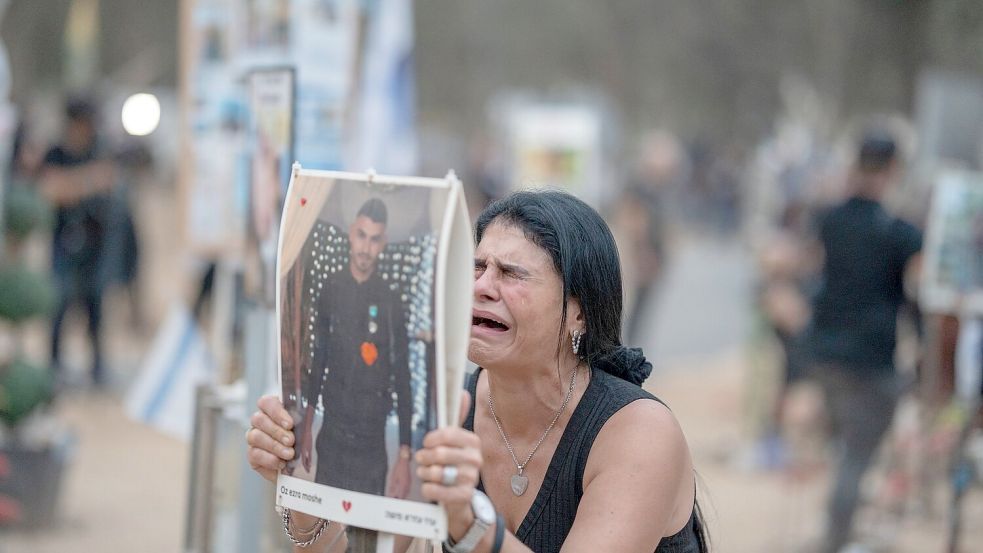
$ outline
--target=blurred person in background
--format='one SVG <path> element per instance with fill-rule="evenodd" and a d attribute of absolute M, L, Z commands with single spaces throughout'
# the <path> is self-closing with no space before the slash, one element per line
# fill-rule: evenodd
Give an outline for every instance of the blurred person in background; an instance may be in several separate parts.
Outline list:
<path fill-rule="evenodd" d="M 639 334 L 644 325 L 644 318 L 666 270 L 670 201 L 670 196 L 678 191 L 685 181 L 688 167 L 683 149 L 673 135 L 664 131 L 655 131 L 642 140 L 637 173 L 615 205 L 612 226 L 624 258 L 628 313 L 625 332 L 628 343 L 642 343 L 644 337 Z"/>
<path fill-rule="evenodd" d="M 131 330 L 143 331 L 147 328 L 140 286 L 139 272 L 141 260 L 141 237 L 136 224 L 133 197 L 140 181 L 150 175 L 154 168 L 155 158 L 146 144 L 134 140 L 121 146 L 115 154 L 117 172 L 116 185 L 113 191 L 106 244 L 105 273 L 106 285 L 118 285 L 124 289 L 128 301 Z"/>
<path fill-rule="evenodd" d="M 849 197 L 822 216 L 818 229 L 824 256 L 821 287 L 813 303 L 813 319 L 806 337 L 812 373 L 825 392 L 832 433 L 840 448 L 835 477 L 828 505 L 828 524 L 821 551 L 828 553 L 840 551 L 850 538 L 854 514 L 859 503 L 860 483 L 883 437 L 890 426 L 901 389 L 894 362 L 899 307 L 905 302 L 905 278 L 917 271 L 923 235 L 917 228 L 889 214 L 881 204 L 885 196 L 897 182 L 900 169 L 896 142 L 892 136 L 879 130 L 866 134 L 860 146 Z"/>
<path fill-rule="evenodd" d="M 51 355 L 53 368 L 59 372 L 62 368 L 60 345 L 63 323 L 70 307 L 78 302 L 85 308 L 88 319 L 88 332 L 92 356 L 91 375 L 96 386 L 105 384 L 105 369 L 101 340 L 103 292 L 105 286 L 102 262 L 107 231 L 107 213 L 111 204 L 110 196 L 116 177 L 116 166 L 97 135 L 97 115 L 95 105 L 89 99 L 75 98 L 66 103 L 66 124 L 62 140 L 48 151 L 42 162 L 39 174 L 40 191 L 56 210 L 52 247 L 52 270 L 60 295 L 51 328 Z"/>
<path fill-rule="evenodd" d="M 785 228 L 781 228 L 770 238 L 758 255 L 758 264 L 761 277 L 757 298 L 759 308 L 770 334 L 774 336 L 778 351 L 780 372 L 762 430 L 756 453 L 755 463 L 767 469 L 782 468 L 788 460 L 786 447 L 782 434 L 787 397 L 792 387 L 802 376 L 802 333 L 810 320 L 810 308 L 806 294 L 806 284 L 812 274 L 810 264 L 803 260 L 803 241 Z"/>
<path fill-rule="evenodd" d="M 494 144 L 489 137 L 482 135 L 473 140 L 470 146 L 467 164 L 466 175 L 468 207 L 472 221 L 476 219 L 489 203 L 502 197 L 507 193 L 508 188 L 503 177 L 503 171 L 497 158 Z"/>
<path fill-rule="evenodd" d="M 727 237 L 739 227 L 739 215 L 741 199 L 741 189 L 740 182 L 744 156 L 736 145 L 730 145 L 713 155 L 706 173 L 705 191 L 707 204 L 706 208 L 710 218 L 708 222 L 712 230 L 721 236 Z"/>
<path fill-rule="evenodd" d="M 751 242 L 755 248 L 759 280 L 756 287 L 756 302 L 765 333 L 776 348 L 778 371 L 776 380 L 770 383 L 770 396 L 764 411 L 760 412 L 762 427 L 751 460 L 757 466 L 767 469 L 785 468 L 793 459 L 794 448 L 786 441 L 791 435 L 783 435 L 787 425 L 786 406 L 796 384 L 803 380 L 807 359 L 803 352 L 803 333 L 811 318 L 810 298 L 814 296 L 822 261 L 817 242 L 815 223 L 817 211 L 828 209 L 831 202 L 824 196 L 832 167 L 842 166 L 827 159 L 828 146 L 815 138 L 815 132 L 801 126 L 785 126 L 759 152 L 749 171 L 750 187 L 757 187 L 758 198 L 749 198 L 763 214 L 766 226 L 749 229 Z M 793 439 L 801 444 L 801 431 Z"/>

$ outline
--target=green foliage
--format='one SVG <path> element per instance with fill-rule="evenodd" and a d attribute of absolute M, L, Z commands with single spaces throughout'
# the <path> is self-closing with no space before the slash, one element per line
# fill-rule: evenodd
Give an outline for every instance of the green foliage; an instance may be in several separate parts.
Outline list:
<path fill-rule="evenodd" d="M 51 210 L 43 199 L 34 189 L 21 185 L 15 185 L 8 190 L 5 196 L 5 212 L 4 221 L 6 228 L 6 234 L 15 239 L 24 239 L 32 232 L 50 227 L 52 219 Z"/>
<path fill-rule="evenodd" d="M 31 271 L 22 266 L 0 267 L 0 317 L 16 324 L 36 316 L 46 315 L 53 309 L 56 298 L 54 288 L 49 278 L 44 275 Z"/>
<path fill-rule="evenodd" d="M 21 359 L 17 359 L 5 366 L 0 367 L 0 420 L 11 426 L 15 425 L 37 407 L 50 401 L 52 397 L 52 377 L 51 372 L 43 368 L 31 365 Z"/>

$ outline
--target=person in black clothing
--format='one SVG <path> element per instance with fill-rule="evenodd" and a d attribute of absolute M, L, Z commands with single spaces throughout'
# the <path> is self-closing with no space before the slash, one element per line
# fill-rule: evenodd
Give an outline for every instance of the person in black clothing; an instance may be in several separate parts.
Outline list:
<path fill-rule="evenodd" d="M 384 202 L 374 198 L 363 204 L 349 230 L 350 252 L 348 269 L 330 275 L 316 307 L 315 340 L 310 378 L 304 387 L 307 408 L 301 424 L 300 457 L 306 469 L 310 471 L 311 461 L 313 412 L 319 397 L 324 411 L 323 422 L 316 441 L 317 460 L 315 482 L 360 492 L 404 498 L 408 495 L 410 482 L 411 428 L 412 407 L 408 359 L 409 355 L 405 307 L 397 293 L 381 278 L 376 269 L 377 259 L 386 246 L 387 211 Z M 386 490 L 388 462 L 385 443 L 386 420 L 392 409 L 392 391 L 396 393 L 399 424 L 399 454 Z"/>
<path fill-rule="evenodd" d="M 655 131 L 644 137 L 636 176 L 631 179 L 615 207 L 613 222 L 625 266 L 626 304 L 625 338 L 634 343 L 641 343 L 652 338 L 644 322 L 666 273 L 668 264 L 669 207 L 671 196 L 685 187 L 689 166 L 678 140 L 671 134 L 664 131 Z"/>
<path fill-rule="evenodd" d="M 96 111 L 87 100 L 75 99 L 68 102 L 66 110 L 67 123 L 64 141 L 50 149 L 43 159 L 39 181 L 40 190 L 57 210 L 52 246 L 52 270 L 59 289 L 59 299 L 52 323 L 51 336 L 51 355 L 53 367 L 57 370 L 61 367 L 60 349 L 62 325 L 68 309 L 76 302 L 83 304 L 88 314 L 88 329 L 93 359 L 91 373 L 95 384 L 102 384 L 105 378 L 101 340 L 102 298 L 106 281 L 103 266 L 107 214 L 110 204 L 110 192 L 116 177 L 116 167 L 102 147 L 96 134 Z"/>
<path fill-rule="evenodd" d="M 821 288 L 813 302 L 813 319 L 805 337 L 814 375 L 824 388 L 832 430 L 841 448 L 836 475 L 828 506 L 828 525 L 823 550 L 832 553 L 840 550 L 849 540 L 855 510 L 859 502 L 860 483 L 882 438 L 890 425 L 901 388 L 894 364 L 898 310 L 905 301 L 904 285 L 908 272 L 916 270 L 922 243 L 922 233 L 913 226 L 888 214 L 880 202 L 897 178 L 899 163 L 894 140 L 888 135 L 870 133 L 862 142 L 852 183 L 853 195 L 824 215 L 819 226 L 819 237 L 825 253 Z"/>

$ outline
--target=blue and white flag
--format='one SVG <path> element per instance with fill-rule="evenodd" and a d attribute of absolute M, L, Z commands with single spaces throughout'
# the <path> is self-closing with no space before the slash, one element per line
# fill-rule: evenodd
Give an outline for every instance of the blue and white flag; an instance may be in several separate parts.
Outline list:
<path fill-rule="evenodd" d="M 170 310 L 126 396 L 125 407 L 129 416 L 175 438 L 187 441 L 192 439 L 194 422 L 196 389 L 198 385 L 214 382 L 214 363 L 200 329 L 189 311 L 180 304 L 175 304 Z"/>
<path fill-rule="evenodd" d="M 363 171 L 371 168 L 386 174 L 415 174 L 417 170 L 417 154 L 415 124 L 415 80 L 414 69 L 413 0 L 373 0 L 363 4 L 368 19 L 358 93 L 355 99 L 353 125 L 347 132 L 348 142 L 347 169 L 354 171 Z"/>

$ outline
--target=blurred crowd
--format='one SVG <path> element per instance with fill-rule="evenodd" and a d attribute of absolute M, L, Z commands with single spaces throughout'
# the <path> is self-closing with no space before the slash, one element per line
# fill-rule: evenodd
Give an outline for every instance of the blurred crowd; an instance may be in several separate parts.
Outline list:
<path fill-rule="evenodd" d="M 874 117 L 846 133 L 802 106 L 803 90 L 785 91 L 789 107 L 770 135 L 753 148 L 689 143 L 665 129 L 650 130 L 637 140 L 634 160 L 628 161 L 601 207 L 618 241 L 624 273 L 626 306 L 625 341 L 632 344 L 650 344 L 653 315 L 659 308 L 660 288 L 675 257 L 695 237 L 739 243 L 753 255 L 757 275 L 753 303 L 757 329 L 749 339 L 752 360 L 746 374 L 747 426 L 752 443 L 732 459 L 739 465 L 763 470 L 815 475 L 831 469 L 824 535 L 806 550 L 833 553 L 876 541 L 855 522 L 865 503 L 877 502 L 894 516 L 932 510 L 939 489 L 958 496 L 966 489 L 965 478 L 949 470 L 966 451 L 983 451 L 980 404 L 983 388 L 971 393 L 968 403 L 956 397 L 955 355 L 960 324 L 973 324 L 970 318 L 926 312 L 919 308 L 924 242 L 933 185 L 915 170 L 913 127 L 897 117 Z M 472 161 L 467 180 L 476 211 L 511 188 L 483 143 Z M 871 472 L 886 483 L 871 491 L 869 484 Z M 952 507 L 948 516 L 957 521 L 960 510 Z M 929 469 L 940 455 L 947 463 Z M 978 357 L 973 370 L 982 373 Z M 983 355 L 983 345 L 970 345 Z"/>
<path fill-rule="evenodd" d="M 3 193 L 3 225 L 0 253 L 0 408 L 0 498 L 0 523 L 39 524 L 52 516 L 71 433 L 43 408 L 64 392 L 78 389 L 119 390 L 123 382 L 106 354 L 105 299 L 109 293 L 119 289 L 128 307 L 128 326 L 136 337 L 144 324 L 138 280 L 141 246 L 132 207 L 131 191 L 151 166 L 151 153 L 139 143 L 110 141 L 100 130 L 100 107 L 94 98 L 75 95 L 64 102 L 57 135 L 49 142 L 40 137 L 24 109 L 11 142 Z M 38 321 L 47 325 L 47 356 L 40 355 L 29 346 Z M 86 350 L 65 347 L 76 325 L 85 331 Z"/>
<path fill-rule="evenodd" d="M 49 144 L 41 143 L 33 133 L 29 121 L 22 121 L 17 130 L 11 154 L 8 210 L 36 208 L 47 211 L 49 217 L 39 217 L 41 236 L 51 236 L 48 249 L 50 274 L 55 300 L 50 315 L 50 363 L 59 387 L 67 377 L 63 353 L 62 338 L 69 313 L 77 308 L 84 317 L 89 345 L 88 375 L 95 386 L 105 386 L 111 377 L 104 352 L 103 305 L 107 290 L 118 286 L 126 291 L 134 329 L 143 324 L 137 287 L 140 262 L 140 244 L 133 214 L 131 192 L 142 174 L 150 167 L 151 157 L 147 149 L 136 143 L 114 143 L 100 132 L 100 107 L 93 98 L 77 96 L 66 100 L 60 135 Z M 14 259 L 24 244 L 10 236 L 13 246 L 8 253 Z"/>
<path fill-rule="evenodd" d="M 966 488 L 959 461 L 969 449 L 979 450 L 982 442 L 979 380 L 960 396 L 955 384 L 957 340 L 977 352 L 970 371 L 980 374 L 981 343 L 960 335 L 959 326 L 975 324 L 973 316 L 924 312 L 919 302 L 924 291 L 924 233 L 929 220 L 931 183 L 919 182 L 910 128 L 897 119 L 881 118 L 863 130 L 858 140 L 837 143 L 801 121 L 786 120 L 750 161 L 748 171 L 751 198 L 747 235 L 759 267 L 757 306 L 761 331 L 754 344 L 776 350 L 777 371 L 751 366 L 750 382 L 768 381 L 766 393 L 751 393 L 762 401 L 752 425 L 758 441 L 746 461 L 757 467 L 802 472 L 828 463 L 833 472 L 822 551 L 841 551 L 855 536 L 855 515 L 864 498 L 894 517 L 935 510 L 940 488 L 951 497 L 959 497 Z M 947 514 L 954 541 L 960 511 L 955 501 Z M 815 391 L 820 406 L 803 407 L 802 389 Z M 863 479 L 874 470 L 880 487 Z M 827 437 L 831 449 L 821 447 Z"/>

